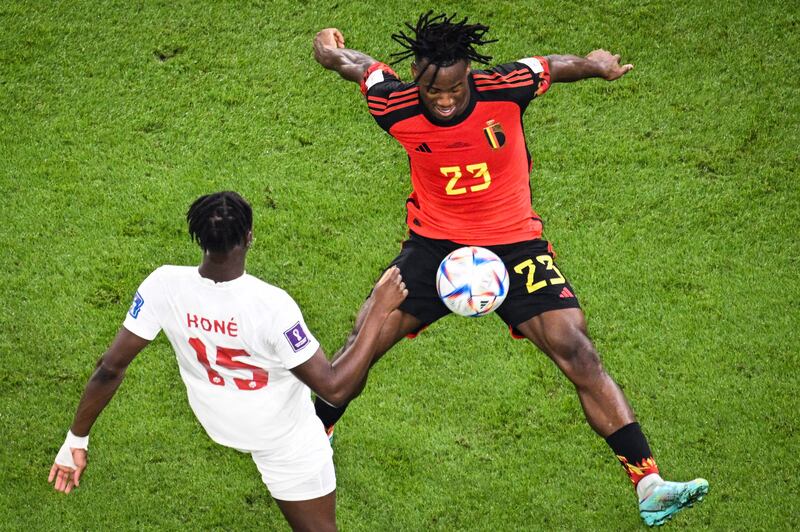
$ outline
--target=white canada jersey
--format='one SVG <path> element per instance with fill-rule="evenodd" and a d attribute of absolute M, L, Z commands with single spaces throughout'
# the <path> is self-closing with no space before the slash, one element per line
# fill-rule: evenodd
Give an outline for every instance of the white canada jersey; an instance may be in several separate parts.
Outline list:
<path fill-rule="evenodd" d="M 321 424 L 315 413 L 308 388 L 288 370 L 306 361 L 318 350 L 319 344 L 308 330 L 297 304 L 286 292 L 247 274 L 229 282 L 217 283 L 200 275 L 196 266 L 162 266 L 149 275 L 140 286 L 124 322 L 124 328 L 149 341 L 163 329 L 176 354 L 181 376 L 186 386 L 190 406 L 210 437 L 220 444 L 243 450 L 272 450 L 291 443 L 306 442 L 311 450 L 328 443 Z"/>

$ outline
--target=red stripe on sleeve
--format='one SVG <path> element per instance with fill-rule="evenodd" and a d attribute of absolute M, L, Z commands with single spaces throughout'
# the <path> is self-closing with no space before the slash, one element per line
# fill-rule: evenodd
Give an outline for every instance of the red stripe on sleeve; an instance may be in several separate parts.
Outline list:
<path fill-rule="evenodd" d="M 507 83 L 492 85 L 480 86 L 476 85 L 476 89 L 479 91 L 486 91 L 508 89 L 514 88 L 535 85 L 531 79 L 526 81 L 513 83 Z"/>
<path fill-rule="evenodd" d="M 475 79 L 476 86 L 494 85 L 498 85 L 510 83 L 515 83 L 523 81 L 532 81 L 533 76 L 529 71 L 526 75 L 519 75 L 511 77 L 508 77 L 497 80 L 479 79 Z"/>
<path fill-rule="evenodd" d="M 402 103 L 388 107 L 382 110 L 377 110 L 371 107 L 369 108 L 370 112 L 373 116 L 381 116 L 389 113 L 395 111 L 412 106 L 417 105 L 418 101 L 419 100 L 415 99 L 404 103 Z"/>
<path fill-rule="evenodd" d="M 523 75 L 528 74 L 529 76 L 532 71 L 526 68 L 524 69 L 519 69 L 512 71 L 507 74 L 503 74 L 496 72 L 489 74 L 483 73 L 479 74 L 477 73 L 472 76 L 476 79 L 483 79 L 498 80 L 512 77 L 516 75 Z"/>

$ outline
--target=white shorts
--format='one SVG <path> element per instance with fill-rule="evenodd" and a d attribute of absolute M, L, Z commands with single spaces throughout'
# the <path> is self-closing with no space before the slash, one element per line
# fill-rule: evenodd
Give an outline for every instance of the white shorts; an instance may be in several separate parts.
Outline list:
<path fill-rule="evenodd" d="M 293 450 L 279 453 L 266 451 L 249 451 L 261 475 L 263 480 L 273 498 L 286 501 L 298 501 L 314 499 L 328 494 L 336 489 L 336 480 L 330 444 L 314 451 L 297 452 Z"/>

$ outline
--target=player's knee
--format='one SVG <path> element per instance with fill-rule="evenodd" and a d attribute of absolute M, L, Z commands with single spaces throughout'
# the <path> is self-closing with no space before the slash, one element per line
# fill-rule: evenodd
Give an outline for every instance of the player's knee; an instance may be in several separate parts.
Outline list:
<path fill-rule="evenodd" d="M 581 338 L 562 348 L 557 360 L 562 370 L 565 374 L 575 385 L 580 386 L 588 385 L 602 375 L 604 371 L 603 367 L 596 350 L 592 344 L 588 339 Z"/>

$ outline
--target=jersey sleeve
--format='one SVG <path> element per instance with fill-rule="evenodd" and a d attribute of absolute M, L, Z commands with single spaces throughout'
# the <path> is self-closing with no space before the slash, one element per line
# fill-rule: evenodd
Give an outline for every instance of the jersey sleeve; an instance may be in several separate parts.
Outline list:
<path fill-rule="evenodd" d="M 364 74 L 360 86 L 361 92 L 367 98 L 370 90 L 379 85 L 384 84 L 376 89 L 375 93 L 381 94 L 385 94 L 391 91 L 392 85 L 401 83 L 395 72 L 388 64 L 377 62 L 371 65 Z"/>
<path fill-rule="evenodd" d="M 419 112 L 419 90 L 415 84 L 402 82 L 391 67 L 383 63 L 378 62 L 371 65 L 362 77 L 361 90 L 366 99 L 369 111 L 372 116 L 381 128 L 388 132 L 392 125 Z"/>
<path fill-rule="evenodd" d="M 321 345 L 310 332 L 299 308 L 295 301 L 286 293 L 285 299 L 282 303 L 282 311 L 276 316 L 268 336 L 267 341 L 272 347 L 286 369 L 291 369 L 305 362 L 312 357 Z"/>
<path fill-rule="evenodd" d="M 544 94 L 549 88 L 551 83 L 549 63 L 545 57 L 539 56 L 535 56 L 533 57 L 525 58 L 518 61 L 518 63 L 521 63 L 527 66 L 532 72 L 536 81 L 535 97 Z"/>
<path fill-rule="evenodd" d="M 163 292 L 159 277 L 159 270 L 155 270 L 141 283 L 134 295 L 132 303 L 122 325 L 130 332 L 146 340 L 153 340 L 161 330 L 161 323 L 159 318 L 163 304 Z"/>
<path fill-rule="evenodd" d="M 517 103 L 523 111 L 533 99 L 542 94 L 548 89 L 550 84 L 549 67 L 546 59 L 542 57 L 530 57 L 511 63 L 499 65 L 484 71 L 473 71 L 473 77 L 475 88 L 481 95 L 481 99 L 493 101 L 512 101 Z"/>

